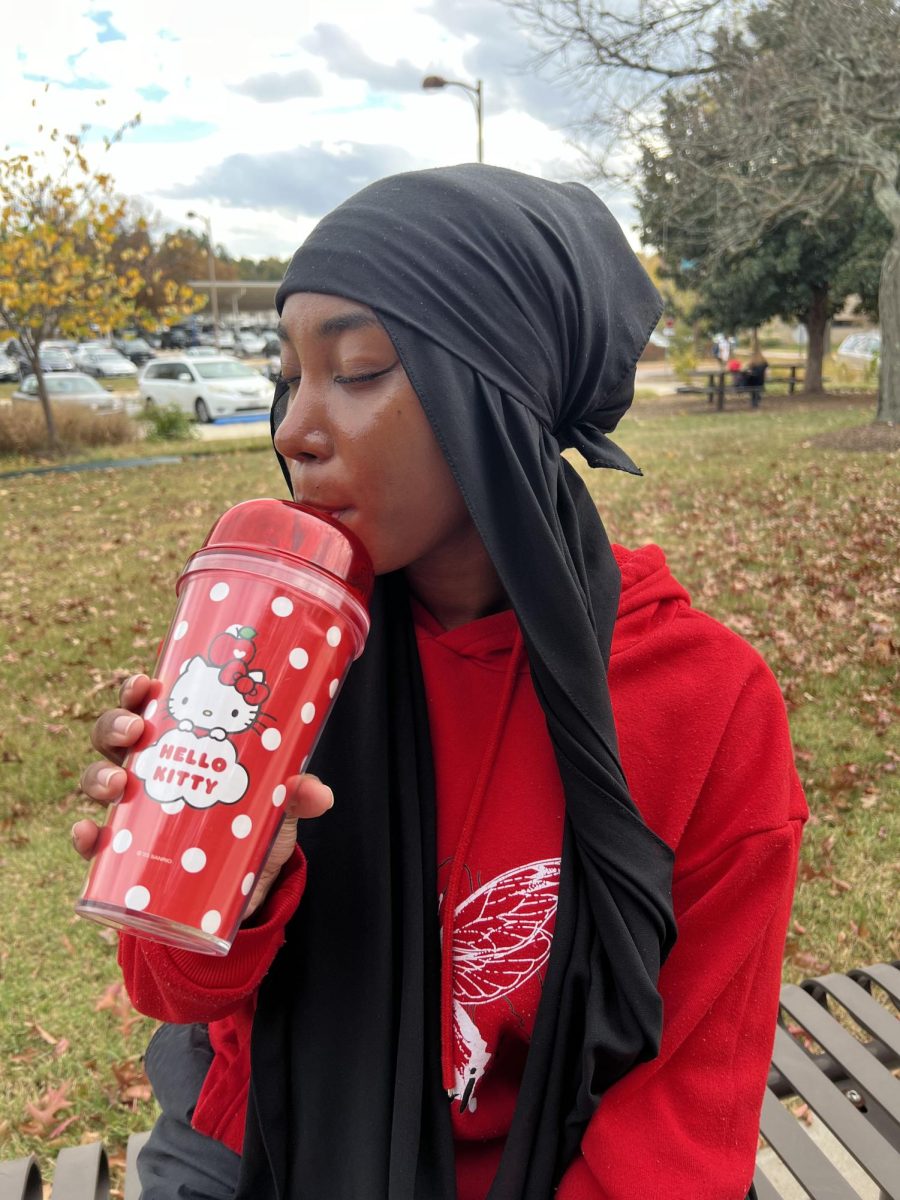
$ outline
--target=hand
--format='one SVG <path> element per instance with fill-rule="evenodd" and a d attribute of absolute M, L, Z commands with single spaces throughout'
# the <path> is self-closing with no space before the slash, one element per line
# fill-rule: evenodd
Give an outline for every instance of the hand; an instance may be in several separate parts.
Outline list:
<path fill-rule="evenodd" d="M 121 764 L 143 733 L 144 723 L 138 712 L 147 704 L 152 682 L 145 674 L 139 674 L 126 679 L 120 690 L 120 707 L 103 713 L 92 728 L 91 743 L 104 759 L 90 764 L 83 773 L 80 786 L 85 795 L 105 807 L 118 800 L 124 791 L 127 775 Z M 298 820 L 318 817 L 333 806 L 333 792 L 314 775 L 295 775 L 286 780 L 285 818 L 262 870 L 245 914 L 245 920 L 262 904 L 281 869 L 290 857 L 296 843 Z M 86 861 L 94 856 L 100 826 L 87 817 L 72 826 L 72 841 L 75 849 Z"/>

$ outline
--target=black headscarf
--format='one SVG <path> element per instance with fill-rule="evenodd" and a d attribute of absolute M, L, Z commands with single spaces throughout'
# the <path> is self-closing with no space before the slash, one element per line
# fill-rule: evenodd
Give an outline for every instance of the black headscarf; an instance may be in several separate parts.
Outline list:
<path fill-rule="evenodd" d="M 491 1200 L 548 1200 L 604 1091 L 635 1065 L 657 1054 L 662 1016 L 656 976 L 675 938 L 670 896 L 671 852 L 645 825 L 632 802 L 619 764 L 606 670 L 619 589 L 618 573 L 597 511 L 577 473 L 559 456 L 562 448 L 575 445 L 592 465 L 637 470 L 607 437 L 632 399 L 635 364 L 661 312 L 658 297 L 608 210 L 590 190 L 578 184 L 556 184 L 498 168 L 471 165 L 398 175 L 369 186 L 324 218 L 292 259 L 276 301 L 300 291 L 338 295 L 371 306 L 385 327 L 422 404 L 523 630 L 532 676 L 559 765 L 567 805 L 559 897 L 551 955 L 518 1100 Z M 379 579 L 367 651 L 352 669 L 310 767 L 333 787 L 339 802 L 328 816 L 304 824 L 300 838 L 310 866 L 306 894 L 260 995 L 253 1033 L 251 1091 L 239 1197 L 248 1200 L 452 1200 L 455 1194 L 452 1135 L 440 1068 L 440 987 L 433 772 L 425 700 L 404 579 L 398 574 Z M 284 388 L 276 390 L 273 429 L 283 414 Z"/>

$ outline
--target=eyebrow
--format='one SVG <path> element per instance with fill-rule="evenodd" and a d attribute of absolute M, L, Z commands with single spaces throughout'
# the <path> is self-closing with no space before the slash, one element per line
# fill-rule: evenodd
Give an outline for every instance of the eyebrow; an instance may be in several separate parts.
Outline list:
<path fill-rule="evenodd" d="M 318 334 L 323 337 L 332 337 L 344 332 L 370 327 L 379 327 L 380 323 L 373 314 L 360 311 L 349 311 L 325 319 L 318 327 Z M 278 337 L 282 342 L 290 342 L 290 337 L 284 324 L 280 320 L 275 330 Z"/>

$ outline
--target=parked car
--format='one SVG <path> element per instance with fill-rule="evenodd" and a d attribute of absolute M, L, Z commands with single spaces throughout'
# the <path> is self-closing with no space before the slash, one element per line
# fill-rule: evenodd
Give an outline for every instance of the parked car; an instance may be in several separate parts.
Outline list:
<path fill-rule="evenodd" d="M 86 346 L 81 348 L 76 355 L 77 366 L 83 371 L 98 378 L 136 378 L 139 369 L 126 357 L 110 347 L 99 348 Z"/>
<path fill-rule="evenodd" d="M 68 350 L 43 343 L 39 348 L 38 355 L 41 369 L 46 375 L 55 372 L 76 371 L 76 366 L 72 355 Z"/>
<path fill-rule="evenodd" d="M 112 345 L 114 349 L 127 358 L 137 367 L 141 367 L 156 356 L 154 350 L 145 338 L 138 336 L 125 336 L 113 339 Z"/>
<path fill-rule="evenodd" d="M 73 371 L 67 373 L 51 374 L 45 375 L 45 384 L 49 400 L 83 405 L 102 415 L 124 411 L 124 400 L 119 396 L 115 396 L 95 379 L 80 372 Z M 13 393 L 13 399 L 35 402 L 39 400 L 37 377 L 32 373 L 26 377 L 17 391 Z"/>
<path fill-rule="evenodd" d="M 212 323 L 208 323 L 201 326 L 197 341 L 201 345 L 212 346 L 221 351 L 232 352 L 235 348 L 235 338 L 231 331 L 219 325 L 217 338 Z"/>
<path fill-rule="evenodd" d="M 197 346 L 197 331 L 186 325 L 174 325 L 169 329 L 164 329 L 160 337 L 160 347 L 164 350 L 183 350 L 187 346 Z"/>
<path fill-rule="evenodd" d="M 272 384 L 258 371 L 228 356 L 196 357 L 183 356 L 155 360 L 144 367 L 139 378 L 139 390 L 145 404 L 162 408 L 173 406 L 205 423 L 220 417 L 255 411 L 267 411 L 272 401 Z"/>
<path fill-rule="evenodd" d="M 239 330 L 234 333 L 234 346 L 237 353 L 246 356 L 258 356 L 263 354 L 266 344 L 265 339 L 258 334 L 250 330 Z"/>
<path fill-rule="evenodd" d="M 851 333 L 842 341 L 836 352 L 837 356 L 858 363 L 869 363 L 873 361 L 876 355 L 881 355 L 881 333 L 877 331 Z"/>
<path fill-rule="evenodd" d="M 6 382 L 19 380 L 20 376 L 18 360 L 8 355 L 2 350 L 0 350 L 0 381 Z"/>

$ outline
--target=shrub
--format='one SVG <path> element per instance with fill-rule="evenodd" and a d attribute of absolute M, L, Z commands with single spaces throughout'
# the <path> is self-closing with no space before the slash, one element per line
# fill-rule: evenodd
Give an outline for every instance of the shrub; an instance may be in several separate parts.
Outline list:
<path fill-rule="evenodd" d="M 174 406 L 160 407 L 148 405 L 140 419 L 145 425 L 147 441 L 179 441 L 188 440 L 197 436 L 196 427 L 188 415 Z"/>
<path fill-rule="evenodd" d="M 670 338 L 667 357 L 677 377 L 684 382 L 690 382 L 690 372 L 697 367 L 698 358 L 693 331 L 679 320 L 675 327 L 675 334 Z"/>
<path fill-rule="evenodd" d="M 125 413 L 100 415 L 84 407 L 70 403 L 54 403 L 53 409 L 59 441 L 63 451 L 87 447 L 122 444 L 134 441 L 139 435 L 134 423 Z M 45 419 L 40 405 L 33 402 L 14 402 L 0 406 L 0 455 L 23 455 L 45 453 L 50 450 Z"/>

